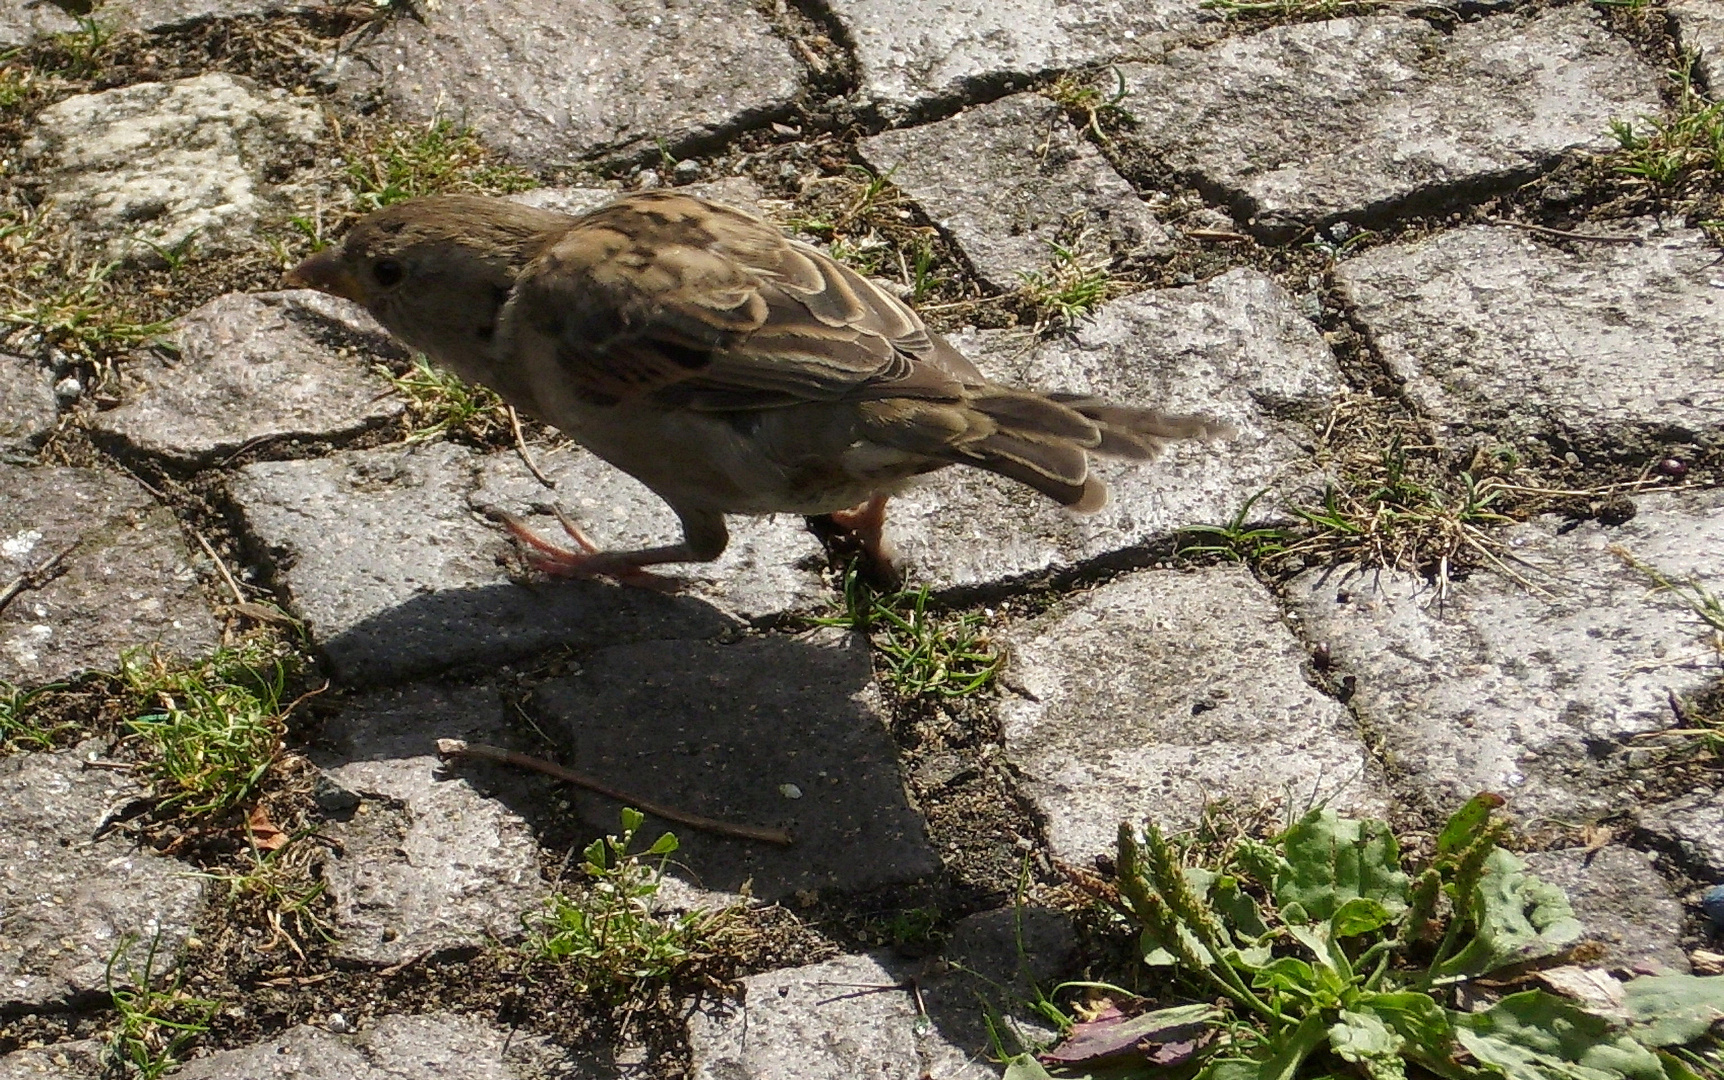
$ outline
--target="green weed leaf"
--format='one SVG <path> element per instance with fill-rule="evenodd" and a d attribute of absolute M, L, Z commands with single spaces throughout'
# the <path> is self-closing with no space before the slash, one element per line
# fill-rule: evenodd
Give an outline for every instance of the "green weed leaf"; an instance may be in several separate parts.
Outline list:
<path fill-rule="evenodd" d="M 1346 820 L 1327 808 L 1312 811 L 1289 830 L 1284 839 L 1285 868 L 1273 881 L 1276 900 L 1283 909 L 1297 902 L 1312 921 L 1327 921 L 1348 901 L 1361 897 L 1379 902 L 1387 912 L 1398 913 L 1405 909 L 1409 879 L 1399 866 L 1399 848 L 1389 827 L 1383 822 Z"/>
<path fill-rule="evenodd" d="M 1341 1010 L 1339 1021 L 1330 1027 L 1328 1034 L 1330 1046 L 1344 1060 L 1360 1065 L 1371 1080 L 1403 1080 L 1406 1074 L 1402 1054 L 1405 1039 L 1374 1013 Z"/>
<path fill-rule="evenodd" d="M 1456 1039 L 1480 1064 L 1512 1080 L 1665 1080 L 1664 1068 L 1657 1056 L 1632 1038 L 1613 1029 L 1611 1022 L 1544 991 L 1534 990 L 1508 996 L 1484 1012 L 1456 1015 Z"/>
<path fill-rule="evenodd" d="M 1487 856 L 1474 895 L 1474 909 L 1478 921 L 1472 939 L 1454 955 L 1436 966 L 1434 976 L 1481 975 L 1508 965 L 1554 955 L 1582 936 L 1582 926 L 1574 917 L 1563 890 L 1527 872 L 1525 863 L 1507 851 L 1497 847 Z"/>
<path fill-rule="evenodd" d="M 1673 1046 L 1695 1041 L 1708 1034 L 1715 1024 L 1724 1019 L 1724 976 L 1669 975 L 1637 978 L 1624 986 L 1624 1005 L 1633 1023 L 1629 1033 L 1641 1044 L 1651 1047 Z"/>

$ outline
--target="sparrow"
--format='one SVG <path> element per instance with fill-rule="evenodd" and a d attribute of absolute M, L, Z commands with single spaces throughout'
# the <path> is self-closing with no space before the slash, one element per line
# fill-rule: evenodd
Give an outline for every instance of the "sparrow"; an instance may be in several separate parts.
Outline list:
<path fill-rule="evenodd" d="M 891 573 L 892 549 L 883 536 L 886 500 L 917 477 L 955 464 L 980 468 L 1020 482 L 1081 514 L 1106 505 L 1108 487 L 1090 471 L 1091 456 L 1152 460 L 1171 439 L 1225 437 L 1228 425 L 1199 417 L 1107 402 L 1085 394 L 1018 389 L 989 379 L 893 293 L 750 213 L 673 191 L 651 191 L 625 197 L 578 217 L 486 197 L 432 196 L 395 203 L 356 222 L 340 243 L 306 258 L 286 280 L 358 302 L 398 339 L 468 381 L 489 387 L 520 412 L 552 426 L 659 494 L 681 519 L 682 542 L 630 551 L 601 551 L 565 516 L 561 521 L 578 551 L 538 537 L 516 519 L 504 519 L 540 569 L 557 575 L 629 577 L 657 564 L 714 561 L 727 547 L 726 514 L 824 516 L 856 534 L 873 566 Z"/>

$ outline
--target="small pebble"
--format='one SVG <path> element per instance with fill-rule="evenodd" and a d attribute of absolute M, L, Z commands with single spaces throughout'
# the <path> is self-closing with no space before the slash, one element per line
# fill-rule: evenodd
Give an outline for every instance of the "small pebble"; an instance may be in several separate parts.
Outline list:
<path fill-rule="evenodd" d="M 639 189 L 646 190 L 655 189 L 662 186 L 662 180 L 656 170 L 647 169 L 642 171 L 637 179 Z"/>
<path fill-rule="evenodd" d="M 326 1026 L 329 1031 L 336 1034 L 348 1034 L 354 1029 L 351 1023 L 342 1013 L 330 1013 Z"/>
<path fill-rule="evenodd" d="M 1702 909 L 1715 930 L 1724 931 L 1724 884 L 1711 886 L 1703 895 L 1701 903 Z"/>
<path fill-rule="evenodd" d="M 692 160 L 678 161 L 674 168 L 674 176 L 677 182 L 686 183 L 697 179 L 701 173 L 701 166 L 699 162 Z"/>
<path fill-rule="evenodd" d="M 1688 465 L 1680 459 L 1674 458 L 1666 458 L 1658 464 L 1658 471 L 1664 475 L 1676 478 L 1684 477 L 1688 471 Z"/>
<path fill-rule="evenodd" d="M 803 793 L 800 787 L 793 783 L 786 783 L 779 785 L 778 789 L 781 795 L 788 799 L 800 799 Z"/>
<path fill-rule="evenodd" d="M 71 401 L 77 399 L 83 392 L 82 384 L 76 377 L 68 376 L 58 381 L 53 388 L 56 396 L 63 401 Z"/>

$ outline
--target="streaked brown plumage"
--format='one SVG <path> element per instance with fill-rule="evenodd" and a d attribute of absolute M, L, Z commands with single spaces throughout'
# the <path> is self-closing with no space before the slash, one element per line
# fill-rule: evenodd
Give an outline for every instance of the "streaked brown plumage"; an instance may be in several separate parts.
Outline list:
<path fill-rule="evenodd" d="M 519 410 L 552 425 L 656 491 L 682 518 L 684 543 L 634 552 L 597 552 L 565 552 L 527 534 L 545 569 L 572 574 L 625 573 L 658 563 L 714 560 L 727 544 L 724 514 L 832 514 L 860 528 L 871 551 L 883 558 L 879 530 L 884 500 L 915 476 L 953 464 L 973 465 L 1022 482 L 1077 511 L 1099 509 L 1107 489 L 1087 468 L 1090 454 L 1148 460 L 1171 439 L 1220 436 L 1226 425 L 1068 394 L 1027 392 L 991 382 L 900 300 L 842 265 L 745 212 L 673 192 L 632 195 L 578 218 L 488 198 L 448 196 L 412 200 L 383 209 L 355 225 L 341 245 L 309 258 L 288 279 L 358 301 L 401 339 L 468 380 L 491 387 Z"/>

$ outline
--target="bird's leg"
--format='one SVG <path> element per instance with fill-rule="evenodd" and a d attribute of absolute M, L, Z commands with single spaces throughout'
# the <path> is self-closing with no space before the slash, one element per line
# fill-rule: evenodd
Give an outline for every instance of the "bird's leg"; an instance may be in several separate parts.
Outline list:
<path fill-rule="evenodd" d="M 852 534 L 859 545 L 864 562 L 864 571 L 872 580 L 896 586 L 902 582 L 902 575 L 896 563 L 898 553 L 894 545 L 884 535 L 888 497 L 880 494 L 850 509 L 833 512 L 827 515 L 834 524 Z"/>
<path fill-rule="evenodd" d="M 580 577 L 607 576 L 633 584 L 662 587 L 668 580 L 643 569 L 648 566 L 677 562 L 708 562 L 717 558 L 728 544 L 728 534 L 721 514 L 702 512 L 679 512 L 684 531 L 684 541 L 679 544 L 629 551 L 603 552 L 559 506 L 554 511 L 560 524 L 579 550 L 571 550 L 540 537 L 519 518 L 506 514 L 500 515 L 505 527 L 527 550 L 527 559 L 532 568 L 556 577 Z"/>

